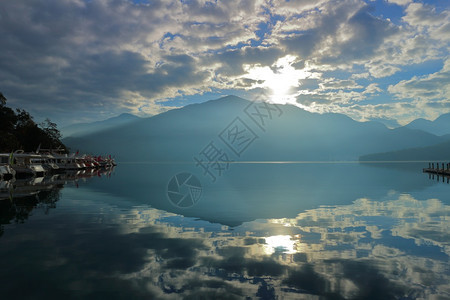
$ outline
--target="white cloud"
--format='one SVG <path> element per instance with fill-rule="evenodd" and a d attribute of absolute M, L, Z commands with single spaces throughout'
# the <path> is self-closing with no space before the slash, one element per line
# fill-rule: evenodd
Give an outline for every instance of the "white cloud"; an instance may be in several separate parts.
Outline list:
<path fill-rule="evenodd" d="M 368 85 L 365 89 L 363 93 L 364 94 L 373 94 L 382 92 L 382 89 L 379 88 L 378 84 L 374 83 L 372 83 Z"/>
<path fill-rule="evenodd" d="M 325 78 L 327 79 L 323 79 L 321 83 L 319 83 L 319 86 L 320 90 L 347 90 L 360 89 L 364 87 L 360 85 L 359 85 L 353 80 L 350 79 L 346 80 L 341 80 L 334 78 Z"/>
<path fill-rule="evenodd" d="M 450 41 L 450 34 L 447 29 L 450 22 L 450 12 L 446 10 L 439 12 L 432 6 L 420 3 L 411 3 L 406 9 L 406 14 L 402 19 L 411 26 L 415 27 L 421 32 L 428 32 L 431 38 L 433 38 L 436 42 L 443 41 Z"/>
<path fill-rule="evenodd" d="M 398 98 L 403 99 L 414 99 L 426 102 L 434 100 L 446 100 L 450 101 L 450 59 L 446 60 L 442 69 L 435 73 L 420 77 L 415 76 L 409 80 L 403 80 L 396 84 L 388 86 L 388 91 L 393 94 Z"/>
<path fill-rule="evenodd" d="M 395 4 L 402 6 L 405 6 L 413 2 L 411 1 L 413 0 L 387 0 L 387 2 Z"/>

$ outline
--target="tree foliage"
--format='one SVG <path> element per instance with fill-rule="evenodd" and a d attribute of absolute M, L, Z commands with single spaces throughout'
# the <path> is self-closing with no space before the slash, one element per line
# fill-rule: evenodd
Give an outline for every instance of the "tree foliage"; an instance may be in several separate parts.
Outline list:
<path fill-rule="evenodd" d="M 6 100 L 7 100 L 5 96 L 0 92 L 0 106 L 2 106 L 6 105 Z"/>
<path fill-rule="evenodd" d="M 55 149 L 59 148 L 67 151 L 66 146 L 60 141 L 61 135 L 56 124 L 47 119 L 42 124 L 36 124 L 31 115 L 26 111 L 22 109 L 16 109 L 16 111 L 6 106 L 6 99 L 1 92 L 0 95 L 0 152 L 10 152 L 19 149 L 29 152 L 30 151 L 34 151 L 39 147 L 43 149 Z"/>

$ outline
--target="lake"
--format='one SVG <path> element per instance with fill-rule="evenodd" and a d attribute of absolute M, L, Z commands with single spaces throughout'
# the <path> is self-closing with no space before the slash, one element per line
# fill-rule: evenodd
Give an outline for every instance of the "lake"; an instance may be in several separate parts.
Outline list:
<path fill-rule="evenodd" d="M 447 179 L 422 173 L 425 163 L 362 164 L 351 162 L 346 163 L 255 162 L 223 164 L 206 169 L 193 163 L 120 163 L 112 173 L 42 179 L 10 185 L 2 184 L 0 244 L 0 293 L 2 299 L 60 299 L 65 298 L 102 299 L 296 299 L 300 298 L 367 299 L 387 299 L 450 298 L 450 186 Z"/>

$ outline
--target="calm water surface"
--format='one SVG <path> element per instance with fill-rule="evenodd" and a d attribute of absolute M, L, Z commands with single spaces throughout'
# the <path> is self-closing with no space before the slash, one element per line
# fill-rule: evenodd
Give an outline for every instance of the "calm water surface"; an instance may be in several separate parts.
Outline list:
<path fill-rule="evenodd" d="M 190 299 L 303 299 L 329 298 L 338 299 L 450 299 L 450 187 L 445 178 L 432 178 L 422 173 L 423 163 L 383 164 L 268 163 L 250 164 L 231 164 L 228 169 L 214 179 L 193 164 L 142 164 L 119 164 L 112 174 L 89 178 L 44 178 L 41 182 L 15 183 L 16 189 L 3 182 L 0 207 L 0 298 L 5 299 L 59 299 L 63 298 L 106 299 Z M 178 194 L 192 196 L 174 202 L 167 190 L 174 192 L 174 181 L 170 179 L 177 174 Z M 182 186 L 183 173 L 193 175 L 198 181 L 190 181 L 190 186 Z"/>

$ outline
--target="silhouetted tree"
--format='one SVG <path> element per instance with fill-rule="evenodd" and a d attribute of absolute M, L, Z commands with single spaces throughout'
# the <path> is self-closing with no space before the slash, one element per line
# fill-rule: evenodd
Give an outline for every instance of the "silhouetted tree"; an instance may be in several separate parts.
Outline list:
<path fill-rule="evenodd" d="M 45 121 L 40 124 L 40 126 L 48 136 L 49 137 L 55 141 L 59 140 L 62 137 L 60 132 L 57 128 L 57 124 L 53 122 L 48 118 L 46 118 Z"/>
<path fill-rule="evenodd" d="M 6 105 L 6 101 L 7 101 L 6 97 L 0 92 L 0 105 L 2 106 Z"/>
<path fill-rule="evenodd" d="M 5 106 L 7 100 L 5 96 L 0 92 L 0 150 L 1 152 L 10 151 L 19 147 L 19 143 L 16 136 L 15 131 L 15 125 L 17 122 L 17 117 L 14 111 L 10 108 Z"/>
<path fill-rule="evenodd" d="M 26 111 L 22 109 L 18 109 L 14 112 L 11 108 L 5 106 L 7 100 L 1 92 L 0 97 L 1 102 L 0 107 L 0 152 L 10 152 L 18 149 L 22 149 L 25 151 L 35 151 L 41 144 L 41 148 L 51 149 L 55 149 L 59 148 L 68 151 L 64 144 L 60 141 L 61 135 L 56 124 L 47 119 L 39 125 L 35 123 L 32 116 Z"/>

